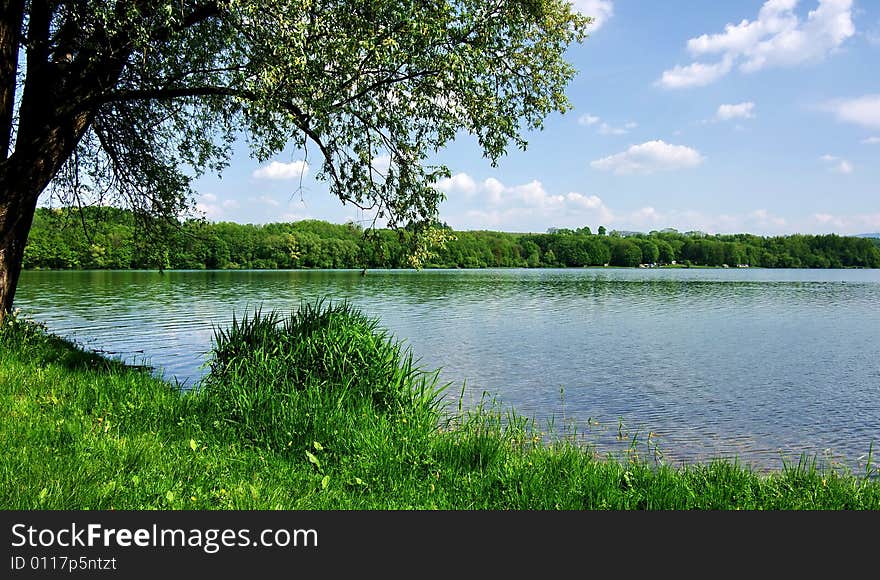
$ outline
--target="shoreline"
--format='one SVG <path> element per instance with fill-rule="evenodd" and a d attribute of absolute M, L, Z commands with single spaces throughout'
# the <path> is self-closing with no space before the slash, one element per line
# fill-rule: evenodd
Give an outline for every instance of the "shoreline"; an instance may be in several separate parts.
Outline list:
<path fill-rule="evenodd" d="M 714 509 L 880 509 L 880 480 L 875 467 L 862 477 L 816 466 L 815 457 L 770 473 L 758 473 L 729 459 L 672 468 L 638 448 L 628 458 L 612 459 L 562 437 L 547 437 L 533 422 L 489 405 L 452 415 L 439 414 L 418 401 L 367 417 L 373 397 L 352 399 L 351 408 L 334 416 L 316 391 L 306 398 L 313 412 L 310 435 L 290 436 L 287 444 L 254 441 L 224 427 L 221 417 L 208 411 L 212 395 L 181 393 L 169 383 L 48 334 L 28 323 L 15 322 L 0 333 L 0 398 L 11 414 L 0 429 L 5 446 L 3 477 L 19 476 L 0 485 L 0 505 L 5 509 L 471 509 L 484 510 L 589 509 Z M 413 388 L 422 374 L 411 374 L 407 389 Z"/>

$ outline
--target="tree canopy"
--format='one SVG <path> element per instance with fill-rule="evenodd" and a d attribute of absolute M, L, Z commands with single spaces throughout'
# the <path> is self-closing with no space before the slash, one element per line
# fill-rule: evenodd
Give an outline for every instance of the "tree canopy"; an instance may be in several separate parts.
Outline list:
<path fill-rule="evenodd" d="M 25 254 L 24 268 L 61 269 L 99 269 L 156 268 L 179 269 L 410 268 L 406 236 L 412 236 L 412 231 L 376 228 L 373 236 L 365 237 L 357 224 L 335 224 L 314 220 L 259 225 L 189 220 L 170 232 L 158 257 L 137 233 L 133 212 L 109 207 L 88 207 L 83 210 L 88 221 L 95 224 L 87 234 L 80 225 L 79 211 L 74 208 L 38 208 Z M 424 257 L 423 266 L 441 268 L 635 266 L 642 264 L 688 266 L 734 266 L 797 268 L 880 268 L 880 240 L 832 235 L 798 235 L 766 237 L 744 234 L 711 235 L 670 231 L 605 236 L 593 235 L 588 227 L 577 230 L 556 230 L 552 233 L 513 233 L 486 231 L 449 231 L 448 240 Z"/>
<path fill-rule="evenodd" d="M 450 171 L 431 158 L 460 133 L 472 134 L 493 165 L 512 146 L 524 148 L 526 132 L 540 128 L 548 114 L 569 108 L 564 90 L 576 71 L 565 59 L 565 48 L 584 39 L 589 18 L 577 14 L 567 0 L 0 0 L 0 314 L 11 308 L 25 244 L 39 196 L 48 191 L 66 204 L 113 203 L 130 209 L 138 216 L 162 216 L 174 219 L 192 209 L 191 181 L 206 171 L 219 172 L 227 165 L 233 142 L 243 136 L 257 160 L 266 161 L 291 146 L 320 159 L 318 176 L 341 201 L 371 210 L 391 226 L 432 223 L 443 195 L 430 185 Z"/>

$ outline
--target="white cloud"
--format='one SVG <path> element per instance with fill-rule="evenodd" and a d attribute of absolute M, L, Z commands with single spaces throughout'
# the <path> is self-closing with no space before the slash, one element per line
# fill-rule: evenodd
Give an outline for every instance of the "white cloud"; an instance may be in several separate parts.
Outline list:
<path fill-rule="evenodd" d="M 813 231 L 819 230 L 827 232 L 833 231 L 839 233 L 858 234 L 875 232 L 880 231 L 880 213 L 847 215 L 836 215 L 825 212 L 813 214 L 811 217 Z"/>
<path fill-rule="evenodd" d="M 257 198 L 257 202 L 258 201 L 264 204 L 274 207 L 280 207 L 280 202 L 275 199 L 264 195 Z"/>
<path fill-rule="evenodd" d="M 458 173 L 449 178 L 445 178 L 438 181 L 433 187 L 448 194 L 455 193 L 463 193 L 467 195 L 471 195 L 475 193 L 477 189 L 476 183 L 470 176 L 464 173 Z"/>
<path fill-rule="evenodd" d="M 688 40 L 687 49 L 695 58 L 719 54 L 722 58 L 714 64 L 695 62 L 687 66 L 677 66 L 663 73 L 657 84 L 666 88 L 680 88 L 706 85 L 726 75 L 737 62 L 742 72 L 748 73 L 775 66 L 788 67 L 818 61 L 836 50 L 856 32 L 852 19 L 852 0 L 819 0 L 816 8 L 809 11 L 804 21 L 795 12 L 798 0 L 768 0 L 761 8 L 756 20 L 743 19 L 739 24 L 727 24 L 721 33 L 702 35 Z"/>
<path fill-rule="evenodd" d="M 582 226 L 588 223 L 609 223 L 614 216 L 598 196 L 572 192 L 564 194 L 553 194 L 548 192 L 541 181 L 535 180 L 521 184 L 509 186 L 494 178 L 489 178 L 479 183 L 464 174 L 457 174 L 467 177 L 467 181 L 474 183 L 476 191 L 484 197 L 474 198 L 480 204 L 465 212 L 456 227 L 481 229 L 486 227 L 501 228 L 507 231 L 525 231 L 530 229 L 528 225 L 540 222 L 558 225 L 562 227 Z"/>
<path fill-rule="evenodd" d="M 585 114 L 578 118 L 578 122 L 580 125 L 589 126 L 598 125 L 597 133 L 601 135 L 620 135 L 627 134 L 632 129 L 637 127 L 638 123 L 630 121 L 621 126 L 614 126 L 602 121 L 600 117 L 589 114 Z"/>
<path fill-rule="evenodd" d="M 606 123 L 602 123 L 597 132 L 602 135 L 619 135 L 626 134 L 627 130 L 621 127 L 613 127 Z"/>
<path fill-rule="evenodd" d="M 590 16 L 594 19 L 591 26 L 591 31 L 594 32 L 603 26 L 605 22 L 613 16 L 613 2 L 610 0 L 574 0 L 573 5 L 575 10 L 586 16 Z"/>
<path fill-rule="evenodd" d="M 649 206 L 646 206 L 631 213 L 628 217 L 629 223 L 633 224 L 639 227 L 651 227 L 660 224 L 662 224 L 667 217 L 659 212 L 654 208 Z"/>
<path fill-rule="evenodd" d="M 600 117 L 587 114 L 583 114 L 578 119 L 578 123 L 582 125 L 587 126 L 594 125 L 600 121 Z"/>
<path fill-rule="evenodd" d="M 870 94 L 865 96 L 849 99 L 839 99 L 826 103 L 821 108 L 835 114 L 840 121 L 848 122 L 857 124 L 871 128 L 880 128 L 880 94 Z"/>
<path fill-rule="evenodd" d="M 217 201 L 217 197 L 215 194 L 209 193 L 204 193 L 200 195 L 201 200 L 202 200 L 209 203 L 214 203 Z"/>
<path fill-rule="evenodd" d="M 876 136 L 872 136 L 862 140 L 861 143 L 864 144 L 872 145 L 876 144 L 880 144 L 880 137 Z"/>
<path fill-rule="evenodd" d="M 505 190 L 505 186 L 498 180 L 494 178 L 487 178 L 482 184 L 481 189 L 487 196 L 490 202 L 494 204 L 497 204 L 501 202 L 502 197 L 501 197 Z"/>
<path fill-rule="evenodd" d="M 575 192 L 570 192 L 564 196 L 566 203 L 574 207 L 585 209 L 604 209 L 604 202 L 598 196 L 592 195 L 585 195 Z"/>
<path fill-rule="evenodd" d="M 732 60 L 726 58 L 716 64 L 707 64 L 696 62 L 686 66 L 677 65 L 672 69 L 663 72 L 661 77 L 656 84 L 662 87 L 672 89 L 705 86 L 714 82 L 728 73 L 732 66 Z"/>
<path fill-rule="evenodd" d="M 602 123 L 597 132 L 602 135 L 622 135 L 628 133 L 628 129 L 624 126 L 625 127 L 616 127 L 612 126 L 607 123 Z"/>
<path fill-rule="evenodd" d="M 536 179 L 531 182 L 505 189 L 504 193 L 511 193 L 513 200 L 520 201 L 530 206 L 544 206 L 553 201 L 561 201 L 561 197 L 555 198 L 550 197 L 545 190 L 542 183 Z"/>
<path fill-rule="evenodd" d="M 273 161 L 268 165 L 259 168 L 252 173 L 252 177 L 259 179 L 284 180 L 291 179 L 296 179 L 305 176 L 309 169 L 308 163 L 302 160 L 299 160 L 288 163 Z"/>
<path fill-rule="evenodd" d="M 828 154 L 820 156 L 821 161 L 832 164 L 831 170 L 842 174 L 851 174 L 854 170 L 853 164 L 847 160 Z"/>
<path fill-rule="evenodd" d="M 597 170 L 611 171 L 618 175 L 637 173 L 652 173 L 658 171 L 672 170 L 696 167 L 706 159 L 696 150 L 685 146 L 668 144 L 661 140 L 655 140 L 632 146 L 626 151 L 600 159 L 592 161 L 590 165 Z"/>
<path fill-rule="evenodd" d="M 221 206 L 225 209 L 236 209 L 240 207 L 239 201 L 231 199 L 227 199 L 222 202 Z"/>
<path fill-rule="evenodd" d="M 725 121 L 733 119 L 747 119 L 754 118 L 754 102 L 744 102 L 737 104 L 723 104 L 719 106 L 715 116 L 717 120 Z"/>

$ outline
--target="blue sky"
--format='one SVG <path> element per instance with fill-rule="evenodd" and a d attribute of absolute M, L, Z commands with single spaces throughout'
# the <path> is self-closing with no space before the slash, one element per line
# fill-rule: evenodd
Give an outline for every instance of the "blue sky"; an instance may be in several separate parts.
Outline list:
<path fill-rule="evenodd" d="M 827 233 L 855 234 L 880 231 L 880 4 L 875 0 L 737 0 L 718 2 L 699 0 L 577 0 L 574 5 L 584 13 L 596 17 L 588 40 L 569 49 L 568 58 L 579 72 L 568 91 L 574 110 L 548 118 L 544 130 L 529 135 L 527 152 L 514 150 L 493 169 L 470 138 L 463 138 L 441 153 L 440 160 L 449 166 L 454 176 L 438 185 L 446 194 L 439 217 L 454 228 L 544 233 L 550 227 L 583 227 L 646 231 L 668 227 L 717 233 L 749 232 L 758 234 Z M 369 217 L 341 204 L 303 163 L 303 152 L 290 151 L 263 165 L 250 158 L 242 142 L 222 178 L 207 175 L 196 182 L 200 210 L 211 220 L 261 223 L 312 218 L 334 222 L 369 221 Z"/>

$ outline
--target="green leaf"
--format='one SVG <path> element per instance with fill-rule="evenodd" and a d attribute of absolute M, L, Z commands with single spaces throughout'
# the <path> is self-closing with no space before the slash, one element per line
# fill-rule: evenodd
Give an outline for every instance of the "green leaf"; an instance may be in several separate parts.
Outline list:
<path fill-rule="evenodd" d="M 315 441 L 313 443 L 315 450 L 319 451 L 323 451 L 324 448 L 323 447 L 319 442 Z"/>
<path fill-rule="evenodd" d="M 196 451 L 198 447 L 198 445 L 196 441 L 194 439 L 190 439 L 189 444 L 190 448 L 194 451 Z"/>
<path fill-rule="evenodd" d="M 321 468 L 321 464 L 317 457 L 309 451 L 305 451 L 306 456 L 309 462 L 310 462 L 316 466 L 320 471 Z"/>
<path fill-rule="evenodd" d="M 321 485 L 322 489 L 327 489 L 329 485 L 330 477 L 329 475 L 324 475 L 324 476 L 321 481 Z"/>
<path fill-rule="evenodd" d="M 175 497 L 174 493 L 170 490 L 166 492 L 165 496 L 167 500 L 169 503 L 173 503 Z"/>

